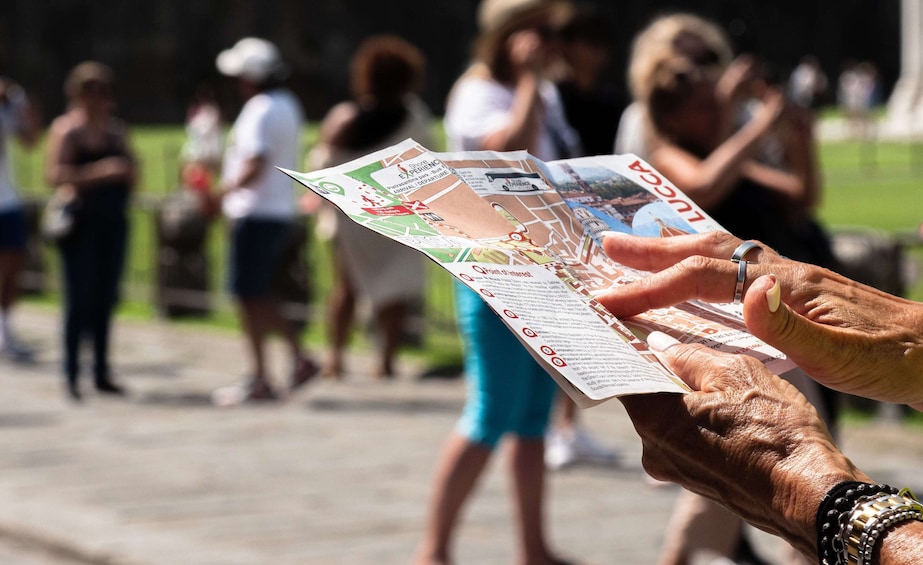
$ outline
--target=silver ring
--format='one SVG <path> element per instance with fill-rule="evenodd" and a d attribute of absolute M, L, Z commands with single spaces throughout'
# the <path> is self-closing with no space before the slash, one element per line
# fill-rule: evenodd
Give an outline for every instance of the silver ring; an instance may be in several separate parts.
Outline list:
<path fill-rule="evenodd" d="M 763 249 L 760 245 L 752 241 L 745 241 L 738 246 L 733 253 L 730 260 L 738 264 L 738 268 L 733 301 L 734 304 L 740 304 L 742 299 L 745 281 L 746 281 L 747 267 L 750 263 L 742 258 L 750 251 L 754 249 Z"/>
<path fill-rule="evenodd" d="M 736 262 L 741 261 L 746 254 L 753 249 L 757 249 L 762 250 L 762 246 L 757 243 L 753 241 L 743 241 L 734 251 L 730 259 L 731 261 Z"/>
<path fill-rule="evenodd" d="M 738 263 L 738 269 L 733 302 L 735 304 L 740 304 L 742 298 L 748 263 L 747 261 L 734 261 Z"/>

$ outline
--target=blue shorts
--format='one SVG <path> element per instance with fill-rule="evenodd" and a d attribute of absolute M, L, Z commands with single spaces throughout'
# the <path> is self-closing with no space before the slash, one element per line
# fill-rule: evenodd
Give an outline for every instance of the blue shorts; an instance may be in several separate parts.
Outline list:
<path fill-rule="evenodd" d="M 25 251 L 27 242 L 27 230 L 25 216 L 19 208 L 12 209 L 0 212 L 0 250 L 9 251 Z"/>
<path fill-rule="evenodd" d="M 281 266 L 281 262 L 292 227 L 291 222 L 284 220 L 249 218 L 235 220 L 231 227 L 229 289 L 232 294 L 239 298 L 246 299 L 265 298 L 271 295 L 273 280 Z"/>
<path fill-rule="evenodd" d="M 525 439 L 542 439 L 545 434 L 558 385 L 534 359 L 492 310 L 472 291 L 456 282 L 455 293 L 456 313 L 464 344 L 465 368 L 468 390 L 467 400 L 458 428 L 459 432 L 471 441 L 493 448 L 507 431 Z"/>

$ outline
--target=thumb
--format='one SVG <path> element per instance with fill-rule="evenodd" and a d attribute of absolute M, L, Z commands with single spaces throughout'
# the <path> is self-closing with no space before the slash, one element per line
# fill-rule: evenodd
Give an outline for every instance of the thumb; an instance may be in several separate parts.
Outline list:
<path fill-rule="evenodd" d="M 820 357 L 830 349 L 823 346 L 828 329 L 811 321 L 795 312 L 781 301 L 781 286 L 775 276 L 770 274 L 759 277 L 750 286 L 744 299 L 744 319 L 750 333 L 783 352 L 793 361 L 804 368 L 824 362 Z"/>
<path fill-rule="evenodd" d="M 648 344 L 662 362 L 668 367 L 693 390 L 698 391 L 713 389 L 712 382 L 714 378 L 722 372 L 721 363 L 721 357 L 727 354 L 714 351 L 701 344 L 683 344 L 674 338 L 661 332 L 655 331 L 648 336 Z"/>

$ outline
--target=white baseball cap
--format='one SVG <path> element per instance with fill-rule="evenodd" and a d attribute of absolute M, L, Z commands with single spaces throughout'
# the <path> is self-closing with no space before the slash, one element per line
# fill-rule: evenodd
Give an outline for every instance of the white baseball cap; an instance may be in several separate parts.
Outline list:
<path fill-rule="evenodd" d="M 222 51 L 216 59 L 216 66 L 221 73 L 228 76 L 239 77 L 259 83 L 274 75 L 278 76 L 287 74 L 289 68 L 282 60 L 278 50 L 274 44 L 264 39 L 252 37 L 247 37 L 238 41 L 232 48 Z"/>

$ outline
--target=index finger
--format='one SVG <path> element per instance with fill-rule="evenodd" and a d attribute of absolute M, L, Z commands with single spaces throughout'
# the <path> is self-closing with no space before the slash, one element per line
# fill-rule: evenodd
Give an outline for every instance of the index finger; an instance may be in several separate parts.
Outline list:
<path fill-rule="evenodd" d="M 729 382 L 728 377 L 737 378 L 732 386 L 745 385 L 748 377 L 760 372 L 766 372 L 765 367 L 754 358 L 744 355 L 716 351 L 701 344 L 683 344 L 669 335 L 659 332 L 652 332 L 648 337 L 648 345 L 670 369 L 694 391 L 713 392 L 726 389 Z"/>
<path fill-rule="evenodd" d="M 725 353 L 720 353 L 698 344 L 682 344 L 674 338 L 660 332 L 652 332 L 648 338 L 649 346 L 670 369 L 693 390 L 691 394 L 715 392 L 721 389 L 720 380 L 729 361 L 733 360 L 735 356 Z M 652 437 L 663 437 L 662 433 L 675 424 L 675 417 L 686 412 L 683 395 L 663 393 L 619 396 L 620 400 L 642 438 L 646 433 Z"/>
<path fill-rule="evenodd" d="M 726 232 L 715 231 L 702 234 L 685 235 L 666 238 L 640 237 L 616 232 L 609 232 L 603 240 L 603 248 L 608 257 L 623 265 L 645 271 L 659 271 L 676 264 L 688 257 L 699 255 L 719 259 L 729 259 L 736 248 L 741 244 L 742 240 Z"/>
<path fill-rule="evenodd" d="M 700 344 L 683 344 L 677 343 L 660 352 L 659 356 L 671 370 L 693 390 L 709 392 L 718 389 L 715 377 L 725 374 L 727 361 L 734 358 L 733 354 L 718 352 Z"/>
<path fill-rule="evenodd" d="M 628 284 L 615 286 L 594 298 L 618 318 L 627 318 L 652 309 L 671 306 L 695 299 L 713 303 L 727 303 L 733 300 L 739 265 L 727 259 L 716 259 L 697 255 L 683 260 L 667 269 Z M 759 264 L 749 264 L 750 273 L 745 282 L 744 289 L 762 273 Z"/>

